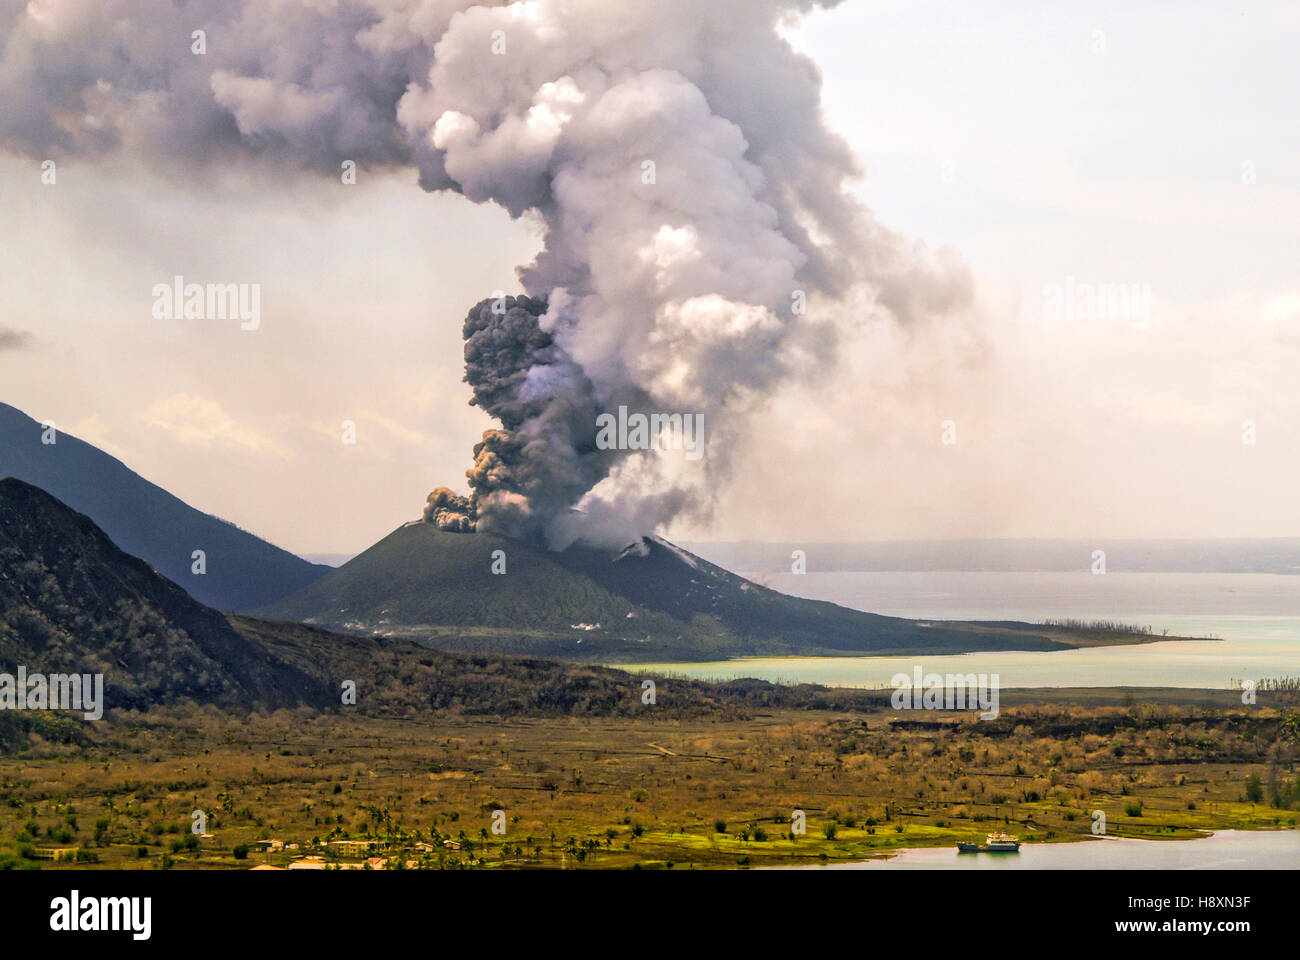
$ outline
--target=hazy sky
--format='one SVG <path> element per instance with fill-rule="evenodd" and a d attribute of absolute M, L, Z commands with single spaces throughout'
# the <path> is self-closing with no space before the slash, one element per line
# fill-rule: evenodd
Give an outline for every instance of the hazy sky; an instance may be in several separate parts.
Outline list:
<path fill-rule="evenodd" d="M 979 310 L 919 330 L 865 326 L 822 380 L 785 389 L 756 423 L 710 525 L 665 531 L 678 539 L 876 539 L 984 536 L 1300 536 L 1300 241 L 1300 66 L 1295 56 L 1300 10 L 1294 4 L 1091 4 L 1086 12 L 1038 4 L 850 3 L 793 27 L 789 39 L 820 65 L 828 120 L 850 143 L 866 173 L 857 191 L 883 224 L 968 263 L 977 283 Z M 420 192 L 413 176 L 363 176 L 355 187 L 251 167 L 205 183 L 171 181 L 122 161 L 60 164 L 57 187 L 43 187 L 33 161 L 0 156 L 0 398 L 102 447 L 190 503 L 299 552 L 356 552 L 420 512 L 426 493 L 439 483 L 465 490 L 464 471 L 487 418 L 466 404 L 459 329 L 467 307 L 496 289 L 516 290 L 513 270 L 538 250 L 537 232 L 495 207 Z M 262 280 L 262 329 L 249 333 L 222 321 L 181 324 L 152 318 L 150 289 L 179 272 L 199 280 Z M 1053 314 L 1047 289 L 1134 284 L 1137 308 L 1129 315 Z M 357 445 L 340 443 L 341 421 L 357 422 Z M 1255 423 L 1256 443 L 1243 443 L 1243 421 Z"/>

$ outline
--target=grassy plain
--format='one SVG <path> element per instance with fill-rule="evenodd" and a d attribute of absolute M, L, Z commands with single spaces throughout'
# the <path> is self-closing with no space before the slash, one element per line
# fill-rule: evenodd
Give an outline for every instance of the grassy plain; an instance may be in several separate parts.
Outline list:
<path fill-rule="evenodd" d="M 972 714 L 777 709 L 733 718 L 583 715 L 482 718 L 446 711 L 415 719 L 300 709 L 240 716 L 200 706 L 118 715 L 81 744 L 36 740 L 0 759 L 0 863 L 8 866 L 233 869 L 321 856 L 328 865 L 361 866 L 366 855 L 420 868 L 710 868 L 864 859 L 907 846 L 947 845 L 999 829 L 1036 843 L 1090 838 L 1094 810 L 1104 810 L 1110 835 L 1159 839 L 1188 838 L 1210 829 L 1292 828 L 1300 815 L 1300 720 L 1287 702 L 1244 707 L 1226 692 L 1041 691 L 1005 692 L 999 719 L 978 723 Z M 190 829 L 193 810 L 205 811 L 207 837 L 194 837 Z M 794 810 L 805 812 L 806 833 L 791 833 Z M 373 841 L 373 850 L 345 849 L 337 840 Z M 294 847 L 263 852 L 257 842 L 275 840 Z"/>

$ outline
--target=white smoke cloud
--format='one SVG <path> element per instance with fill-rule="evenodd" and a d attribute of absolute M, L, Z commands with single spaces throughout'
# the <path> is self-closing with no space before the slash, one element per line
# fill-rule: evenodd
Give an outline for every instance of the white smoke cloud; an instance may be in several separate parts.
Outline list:
<path fill-rule="evenodd" d="M 5 0 L 0 8 L 0 84 L 8 99 L 0 124 L 0 147 L 37 156 L 91 156 L 114 149 L 178 169 L 250 158 L 337 175 L 341 164 L 417 167 L 424 189 L 448 189 L 541 220 L 545 249 L 519 272 L 526 293 L 547 303 L 537 325 L 550 338 L 541 361 L 517 383 L 529 415 L 509 428 L 520 447 L 492 440 L 475 469 L 496 470 L 498 447 L 520 468 L 494 498 L 515 524 L 541 531 L 557 546 L 578 537 L 610 542 L 654 530 L 681 514 L 706 514 L 749 419 L 782 381 L 833 362 L 837 333 L 847 320 L 881 316 L 908 323 L 967 303 L 970 282 L 960 265 L 932 261 L 878 224 L 844 189 L 859 172 L 847 147 L 821 120 L 819 74 L 779 36 L 781 20 L 821 5 L 811 0 L 662 0 L 653 4 L 546 0 L 494 5 L 424 0 L 341 0 L 337 3 L 237 0 Z M 582 418 L 617 406 L 705 415 L 707 455 L 689 469 L 652 451 L 593 458 Z M 206 55 L 190 52 L 195 29 L 206 31 Z"/>

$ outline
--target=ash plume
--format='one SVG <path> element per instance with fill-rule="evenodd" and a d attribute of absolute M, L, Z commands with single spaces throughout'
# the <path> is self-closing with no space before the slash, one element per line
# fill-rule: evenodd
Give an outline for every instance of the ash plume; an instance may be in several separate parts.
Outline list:
<path fill-rule="evenodd" d="M 655 3 L 542 0 L 504 4 L 425 0 L 30 0 L 0 0 L 0 83 L 7 105 L 0 117 L 0 148 L 37 158 L 90 157 L 113 152 L 199 178 L 212 165 L 254 161 L 336 177 L 345 160 L 366 168 L 416 168 L 424 190 L 448 190 L 539 220 L 545 248 L 517 273 L 526 296 L 482 301 L 465 321 L 467 379 L 475 402 L 501 424 L 474 447 L 468 497 L 440 487 L 430 495 L 424 518 L 442 528 L 543 536 L 556 548 L 578 539 L 618 546 L 682 517 L 707 517 L 736 445 L 750 437 L 754 413 L 790 378 L 826 375 L 845 327 L 874 318 L 910 324 L 968 304 L 970 282 L 961 266 L 932 258 L 880 225 L 845 189 L 859 173 L 849 149 L 822 121 L 818 70 L 780 35 L 783 22 L 825 4 L 816 0 L 659 0 Z M 595 418 L 618 407 L 704 416 L 708 454 L 693 464 L 659 451 L 597 449 Z M 194 52 L 195 30 L 203 30 L 205 51 Z"/>
<path fill-rule="evenodd" d="M 507 296 L 485 299 L 471 309 L 464 323 L 466 381 L 473 388 L 472 402 L 501 423 L 502 429 L 488 429 L 473 450 L 473 465 L 467 472 L 472 495 L 461 498 L 442 486 L 430 494 L 423 518 L 441 529 L 462 532 L 480 529 L 514 537 L 547 535 L 546 521 L 572 508 L 608 471 L 609 455 L 595 445 L 597 406 L 590 380 L 541 325 L 547 306 L 542 299 Z"/>

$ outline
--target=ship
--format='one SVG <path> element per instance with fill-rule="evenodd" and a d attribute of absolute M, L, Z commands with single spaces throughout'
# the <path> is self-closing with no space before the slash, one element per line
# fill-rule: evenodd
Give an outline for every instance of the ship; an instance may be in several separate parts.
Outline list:
<path fill-rule="evenodd" d="M 1019 839 L 1011 835 L 999 833 L 992 833 L 987 836 L 984 844 L 958 842 L 958 852 L 965 853 L 984 852 L 993 853 L 1018 852 L 1020 844 Z"/>

